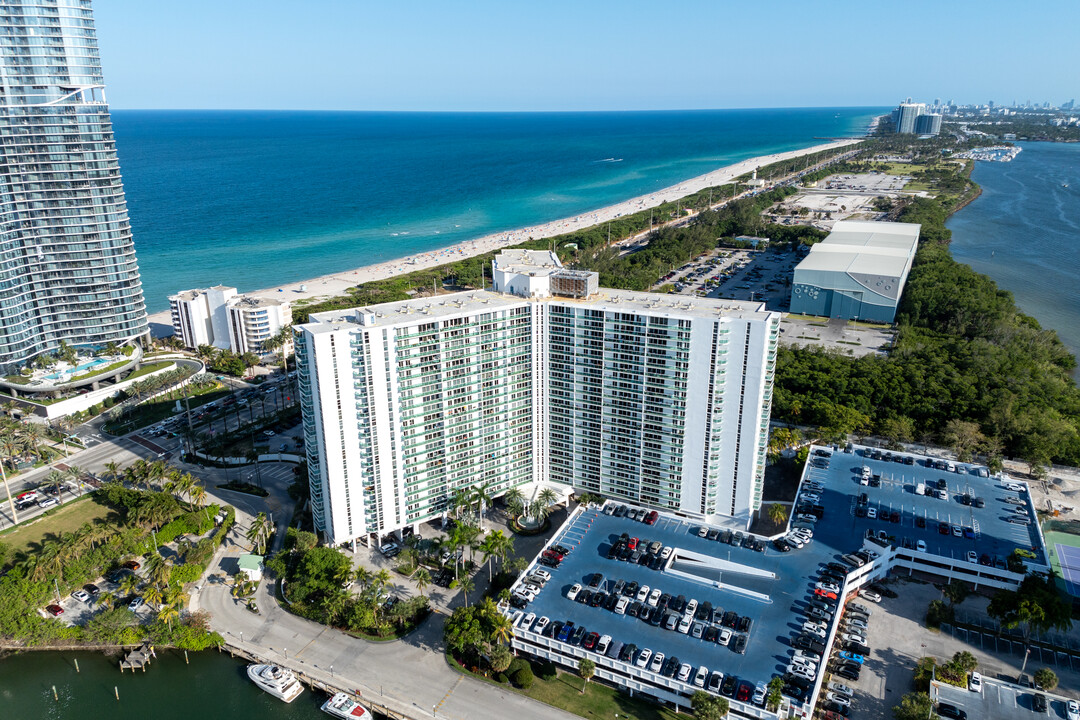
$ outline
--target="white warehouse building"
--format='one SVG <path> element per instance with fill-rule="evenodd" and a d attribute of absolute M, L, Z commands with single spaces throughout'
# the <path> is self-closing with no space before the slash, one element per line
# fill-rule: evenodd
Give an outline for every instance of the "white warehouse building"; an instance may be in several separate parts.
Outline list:
<path fill-rule="evenodd" d="M 296 330 L 296 348 L 314 517 L 318 529 L 334 544 L 403 529 L 442 516 L 458 490 L 484 486 L 495 497 L 516 486 L 528 493 L 552 485 L 616 497 L 698 518 L 731 518 L 745 527 L 760 504 L 780 315 L 759 304 L 600 289 L 584 297 L 566 297 L 596 284 L 595 274 L 556 268 L 557 261 L 543 253 L 531 271 L 516 257 L 514 293 L 475 291 L 316 314 Z M 552 292 L 551 275 L 561 272 L 572 274 Z"/>

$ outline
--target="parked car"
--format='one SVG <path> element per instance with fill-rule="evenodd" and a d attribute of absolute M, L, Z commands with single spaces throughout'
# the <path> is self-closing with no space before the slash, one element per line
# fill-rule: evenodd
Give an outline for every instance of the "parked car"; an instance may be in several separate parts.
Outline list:
<path fill-rule="evenodd" d="M 858 592 L 859 596 L 872 602 L 879 603 L 881 602 L 881 596 L 877 593 L 867 589 L 862 589 Z M 925 550 L 925 543 L 924 548 Z"/>
<path fill-rule="evenodd" d="M 64 613 L 64 609 L 60 605 L 54 604 L 50 604 L 44 609 L 50 614 L 54 617 L 58 617 Z"/>

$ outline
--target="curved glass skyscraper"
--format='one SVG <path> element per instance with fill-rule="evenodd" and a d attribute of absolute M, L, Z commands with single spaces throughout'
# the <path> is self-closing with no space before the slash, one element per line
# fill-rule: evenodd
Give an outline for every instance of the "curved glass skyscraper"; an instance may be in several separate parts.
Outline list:
<path fill-rule="evenodd" d="M 71 344 L 99 344 L 129 340 L 148 333 L 148 324 L 103 81 L 90 0 L 3 0 L 0 4 L 0 300 L 0 367 L 6 369 L 58 346 L 61 340 Z"/>

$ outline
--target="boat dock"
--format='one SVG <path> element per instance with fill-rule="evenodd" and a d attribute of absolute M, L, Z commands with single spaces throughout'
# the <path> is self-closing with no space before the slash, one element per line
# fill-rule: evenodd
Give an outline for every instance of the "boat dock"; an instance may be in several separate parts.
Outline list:
<path fill-rule="evenodd" d="M 146 666 L 150 664 L 151 659 L 156 659 L 156 654 L 153 647 L 148 640 L 139 647 L 128 652 L 120 661 L 120 668 L 122 672 L 126 669 L 130 669 L 134 672 L 137 668 L 145 672 Z"/>
<path fill-rule="evenodd" d="M 313 690 L 320 690 L 331 697 L 340 691 L 360 701 L 370 711 L 380 717 L 384 717 L 390 720 L 429 720 L 433 715 L 420 712 L 418 708 L 411 708 L 412 713 L 403 712 L 399 709 L 393 709 L 379 702 L 373 701 L 370 696 L 366 696 L 358 689 L 335 684 L 313 676 L 295 667 L 291 663 L 268 659 L 260 657 L 246 648 L 242 648 L 232 643 L 226 642 L 224 649 L 233 657 L 239 657 L 254 663 L 273 663 L 286 667 L 294 673 L 296 679 Z"/>

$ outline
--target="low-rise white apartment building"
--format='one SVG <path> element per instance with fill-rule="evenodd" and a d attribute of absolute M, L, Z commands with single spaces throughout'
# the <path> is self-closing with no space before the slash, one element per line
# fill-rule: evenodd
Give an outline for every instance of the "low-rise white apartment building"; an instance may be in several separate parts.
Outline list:
<path fill-rule="evenodd" d="M 313 510 L 316 524 L 333 544 L 413 526 L 444 514 L 457 490 L 484 486 L 494 497 L 511 488 L 552 484 L 626 499 L 698 518 L 721 516 L 747 524 L 760 504 L 780 315 L 754 303 L 599 289 L 586 297 L 542 296 L 527 286 L 516 288 L 522 296 L 490 291 L 475 291 L 316 314 L 295 333 Z M 574 293 L 591 281 L 579 278 L 568 287 Z"/>
<path fill-rule="evenodd" d="M 234 287 L 217 286 L 209 288 L 183 291 L 169 297 L 174 333 L 189 348 L 210 345 L 219 349 L 227 349 L 240 354 L 247 352 L 263 353 L 262 343 L 291 322 L 291 308 L 288 302 L 274 299 L 240 295 Z"/>

